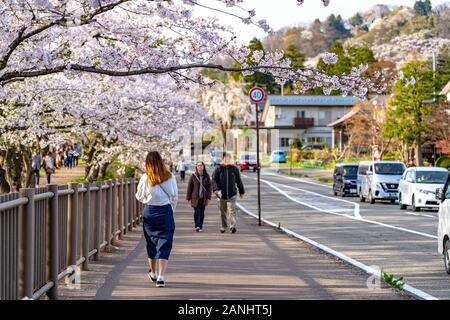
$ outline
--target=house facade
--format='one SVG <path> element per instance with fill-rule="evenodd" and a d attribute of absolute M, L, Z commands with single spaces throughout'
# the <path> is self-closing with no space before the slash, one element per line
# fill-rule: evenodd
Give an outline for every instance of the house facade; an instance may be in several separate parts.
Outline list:
<path fill-rule="evenodd" d="M 354 97 L 332 96 L 324 96 L 314 95 L 310 96 L 300 95 L 268 95 L 262 114 L 261 122 L 263 126 L 263 129 L 267 130 L 266 138 L 267 146 L 266 150 L 275 148 L 283 150 L 289 150 L 289 139 L 298 138 L 302 141 L 302 144 L 326 144 L 329 148 L 335 145 L 333 131 L 328 125 L 345 116 L 352 108 L 357 103 L 358 99 Z M 275 142 L 271 134 L 275 129 L 278 136 Z M 271 147 L 274 143 L 279 145 Z"/>

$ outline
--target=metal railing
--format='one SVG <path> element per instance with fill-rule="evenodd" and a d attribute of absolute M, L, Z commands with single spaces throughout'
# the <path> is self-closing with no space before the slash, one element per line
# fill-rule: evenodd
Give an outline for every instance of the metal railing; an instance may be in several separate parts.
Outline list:
<path fill-rule="evenodd" d="M 101 249 L 114 244 L 115 240 L 122 239 L 125 234 L 142 222 L 143 205 L 135 199 L 135 194 L 138 180 L 132 179 L 114 179 L 101 183 L 86 183 L 82 185 L 71 183 L 67 185 L 49 185 L 37 189 L 29 188 L 21 189 L 20 192 L 0 195 L 0 300 L 27 299 L 37 299 L 46 293 L 50 299 L 58 299 L 58 281 L 72 274 L 80 264 L 83 270 L 89 270 L 89 259 L 99 260 Z"/>

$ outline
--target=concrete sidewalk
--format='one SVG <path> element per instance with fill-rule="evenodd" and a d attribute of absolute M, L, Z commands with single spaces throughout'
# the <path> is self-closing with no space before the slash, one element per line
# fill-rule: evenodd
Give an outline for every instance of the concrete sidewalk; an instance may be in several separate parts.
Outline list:
<path fill-rule="evenodd" d="M 148 268 L 144 240 L 141 227 L 129 233 L 118 244 L 119 249 L 112 253 L 102 253 L 99 261 L 90 263 L 90 270 L 81 273 L 81 290 L 69 289 L 61 282 L 60 293 L 62 299 L 411 299 L 383 284 L 382 289 L 369 290 L 366 284 L 368 276 L 357 269 L 344 264 L 308 245 L 267 226 L 258 227 L 255 219 L 239 211 L 237 233 L 219 233 L 219 215 L 216 200 L 207 208 L 203 233 L 195 233 L 193 221 L 193 210 L 184 198 L 186 183 L 179 183 L 180 199 L 175 215 L 176 227 L 174 246 L 166 275 L 166 288 L 157 288 L 147 277 Z"/>

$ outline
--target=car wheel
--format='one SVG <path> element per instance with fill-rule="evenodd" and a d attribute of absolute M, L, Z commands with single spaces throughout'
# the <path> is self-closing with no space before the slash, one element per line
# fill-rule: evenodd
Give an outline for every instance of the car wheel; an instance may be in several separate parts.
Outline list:
<path fill-rule="evenodd" d="M 368 200 L 370 204 L 374 204 L 375 203 L 375 199 L 373 197 L 372 192 L 370 189 L 369 192 Z"/>
<path fill-rule="evenodd" d="M 420 207 L 416 207 L 415 201 L 415 197 L 413 194 L 412 199 L 412 209 L 414 212 L 418 212 L 420 211 Z"/>
<path fill-rule="evenodd" d="M 406 205 L 402 204 L 401 192 L 400 194 L 399 192 L 399 204 L 400 210 L 404 210 L 408 207 Z"/>
<path fill-rule="evenodd" d="M 444 266 L 447 274 L 450 274 L 450 240 L 446 240 L 445 244 L 444 245 Z"/>
<path fill-rule="evenodd" d="M 362 196 L 362 192 L 363 191 L 359 190 L 360 200 L 360 202 L 365 202 L 365 199 L 363 195 Z"/>

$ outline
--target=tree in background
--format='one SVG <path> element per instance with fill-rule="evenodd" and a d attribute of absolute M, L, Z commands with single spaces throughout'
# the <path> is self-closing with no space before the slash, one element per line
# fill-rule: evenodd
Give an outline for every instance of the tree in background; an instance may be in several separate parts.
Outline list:
<path fill-rule="evenodd" d="M 403 79 L 397 82 L 394 88 L 393 96 L 391 100 L 384 132 L 386 137 L 391 137 L 398 140 L 409 148 L 414 147 L 415 159 L 416 165 L 420 166 L 423 165 L 422 154 L 422 146 L 426 141 L 426 135 L 428 128 L 426 119 L 432 110 L 432 106 L 424 101 L 431 99 L 434 89 L 433 72 L 429 67 L 429 63 L 420 61 L 407 64 L 401 70 L 403 75 Z"/>
<path fill-rule="evenodd" d="M 285 52 L 284 57 L 287 58 L 291 61 L 291 67 L 296 70 L 301 69 L 303 66 L 305 58 L 304 56 L 298 49 L 295 45 L 290 45 L 286 48 Z M 292 81 L 287 81 L 284 86 L 283 91 L 286 94 L 292 94 L 294 91 L 294 86 Z"/>
<path fill-rule="evenodd" d="M 359 12 L 357 14 L 350 18 L 350 23 L 353 27 L 357 28 L 362 26 L 363 22 L 364 22 L 362 17 Z"/>
<path fill-rule="evenodd" d="M 431 13 L 432 9 L 431 1 L 429 0 L 422 1 L 420 0 L 414 4 L 414 9 L 416 13 L 422 16 L 427 16 Z"/>
<path fill-rule="evenodd" d="M 274 77 L 270 75 L 262 73 L 257 72 L 253 74 L 248 76 L 244 76 L 241 72 L 232 72 L 232 76 L 234 79 L 236 81 L 245 83 L 244 93 L 247 95 L 251 88 L 257 85 L 264 88 L 267 93 L 280 93 L 280 86 L 276 82 Z M 261 41 L 255 37 L 252 39 L 247 47 L 251 51 L 247 57 L 248 59 L 247 64 L 254 65 L 251 59 L 254 52 L 258 51 L 262 51 L 264 57 L 265 53 L 266 55 L 263 45 Z M 232 66 L 235 67 L 240 67 L 239 63 Z"/>
<path fill-rule="evenodd" d="M 444 46 L 437 54 L 436 59 L 437 57 L 436 65 L 437 63 L 436 74 L 436 92 L 440 92 L 443 87 L 450 81 L 450 49 L 448 46 Z"/>
<path fill-rule="evenodd" d="M 316 68 L 323 71 L 329 75 L 350 74 L 354 68 L 357 69 L 362 65 L 367 65 L 369 66 L 377 62 L 373 52 L 368 46 L 347 46 L 346 49 L 340 41 L 335 41 L 331 48 L 329 50 L 330 53 L 334 53 L 338 58 L 336 63 L 331 65 L 326 63 L 322 58 L 319 59 Z M 312 94 L 323 94 L 323 88 L 317 88 L 308 92 Z M 340 95 L 342 92 L 333 90 L 330 95 Z M 375 71 L 381 71 L 380 69 Z"/>

